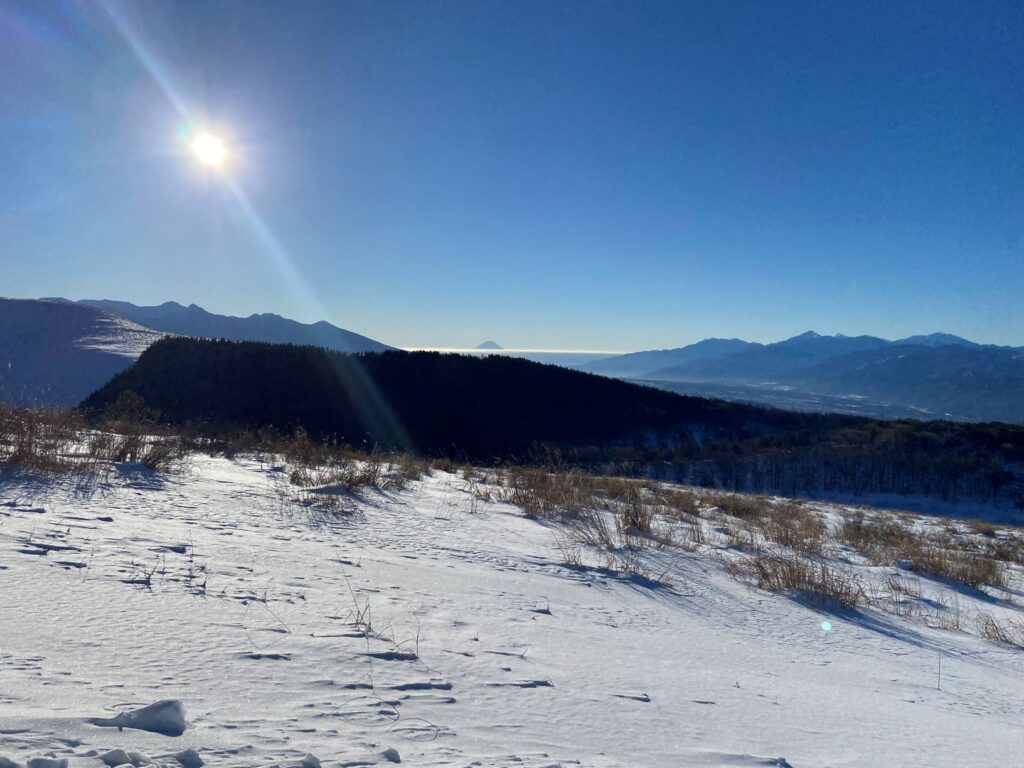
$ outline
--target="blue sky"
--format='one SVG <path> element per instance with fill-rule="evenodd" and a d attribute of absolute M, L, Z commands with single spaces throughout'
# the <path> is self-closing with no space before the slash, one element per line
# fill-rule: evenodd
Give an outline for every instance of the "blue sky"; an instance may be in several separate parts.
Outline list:
<path fill-rule="evenodd" d="M 711 335 L 771 341 L 808 330 L 894 337 L 943 329 L 985 342 L 1024 345 L 1024 7 L 1014 2 L 503 2 L 159 2 L 155 3 L 0 2 L 0 295 L 119 299 L 148 304 L 172 299 L 231 314 L 271 311 L 307 321 L 324 319 L 396 345 L 464 347 L 492 338 L 509 347 L 625 350 L 679 346 Z M 231 157 L 225 173 L 204 171 L 174 138 L 186 119 L 225 138 Z"/>

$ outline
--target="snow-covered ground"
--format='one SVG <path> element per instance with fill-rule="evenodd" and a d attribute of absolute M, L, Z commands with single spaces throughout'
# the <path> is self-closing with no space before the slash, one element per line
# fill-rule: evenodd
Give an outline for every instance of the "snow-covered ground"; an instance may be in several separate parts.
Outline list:
<path fill-rule="evenodd" d="M 99 766 L 121 762 L 229 766 L 345 766 L 401 763 L 428 766 L 891 766 L 1019 766 L 1024 755 L 1024 652 L 961 632 L 945 631 L 874 609 L 832 612 L 749 588 L 725 574 L 714 518 L 706 520 L 708 546 L 644 551 L 668 587 L 602 570 L 566 566 L 557 524 L 528 518 L 512 505 L 476 499 L 461 476 L 438 471 L 400 491 L 366 493 L 353 518 L 315 525 L 302 507 L 289 502 L 281 473 L 257 460 L 196 457 L 182 474 L 156 475 L 128 466 L 94 486 L 6 477 L 0 488 L 0 766 Z M 121 713 L 166 700 L 183 702 L 187 729 L 178 737 L 136 729 Z M 1019 566 L 1006 593 L 955 592 L 961 604 L 1021 618 Z M 857 565 L 868 579 L 891 570 Z M 163 705 L 172 722 L 177 705 Z M 954 590 L 929 581 L 928 590 Z"/>

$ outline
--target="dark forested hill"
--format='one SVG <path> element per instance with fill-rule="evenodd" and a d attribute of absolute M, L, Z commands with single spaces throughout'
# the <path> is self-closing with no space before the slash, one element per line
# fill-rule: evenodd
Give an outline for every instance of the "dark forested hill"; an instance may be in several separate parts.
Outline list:
<path fill-rule="evenodd" d="M 1011 425 L 872 420 L 859 417 L 791 412 L 680 395 L 576 371 L 500 356 L 479 357 L 428 352 L 345 355 L 314 347 L 170 338 L 155 343 L 129 368 L 81 404 L 88 413 L 100 414 L 127 392 L 134 392 L 168 424 L 193 424 L 213 429 L 241 426 L 290 430 L 301 427 L 315 437 L 483 460 L 527 458 L 531 450 L 543 444 L 560 448 L 570 461 L 591 466 L 616 466 L 703 485 L 794 494 L 911 494 L 1005 505 L 1024 505 L 1024 428 Z"/>
<path fill-rule="evenodd" d="M 538 441 L 579 445 L 591 443 L 743 439 L 767 433 L 797 429 L 821 430 L 860 422 L 847 417 L 792 413 L 684 396 L 575 371 L 502 356 L 480 357 L 429 352 L 393 352 L 347 355 L 312 347 L 172 338 L 153 345 L 139 361 L 85 401 L 85 409 L 98 412 L 112 403 L 126 390 L 137 393 L 169 423 L 200 422 L 272 427 L 286 431 L 300 426 L 312 435 L 431 452 L 456 452 L 480 459 L 522 454 Z"/>

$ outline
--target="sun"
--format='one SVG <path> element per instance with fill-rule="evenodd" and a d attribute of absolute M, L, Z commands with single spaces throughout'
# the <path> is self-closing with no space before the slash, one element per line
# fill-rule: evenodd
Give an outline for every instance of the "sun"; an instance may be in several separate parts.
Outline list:
<path fill-rule="evenodd" d="M 190 143 L 190 148 L 201 163 L 212 168 L 219 168 L 224 164 L 227 154 L 225 146 L 221 140 L 208 133 L 201 133 Z"/>

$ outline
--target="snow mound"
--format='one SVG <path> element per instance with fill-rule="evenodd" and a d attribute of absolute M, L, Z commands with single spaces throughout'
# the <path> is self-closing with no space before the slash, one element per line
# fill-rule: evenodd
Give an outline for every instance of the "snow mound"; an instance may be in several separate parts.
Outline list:
<path fill-rule="evenodd" d="M 137 710 L 121 713 L 112 718 L 90 718 L 89 723 L 103 727 L 115 727 L 120 730 L 126 728 L 147 731 L 173 737 L 182 735 L 187 727 L 185 719 L 185 709 L 181 700 L 161 700 Z"/>

